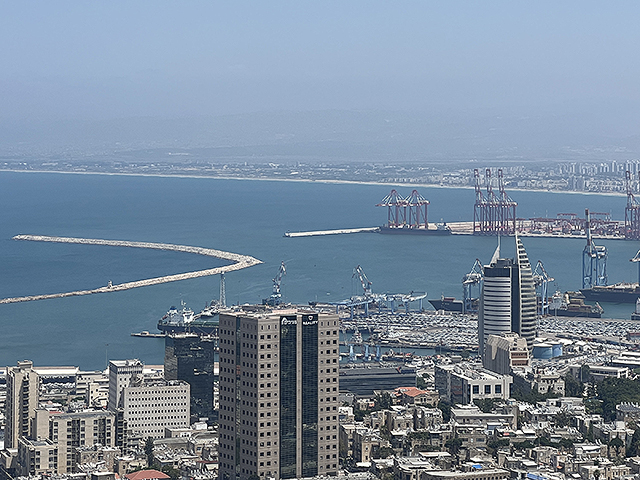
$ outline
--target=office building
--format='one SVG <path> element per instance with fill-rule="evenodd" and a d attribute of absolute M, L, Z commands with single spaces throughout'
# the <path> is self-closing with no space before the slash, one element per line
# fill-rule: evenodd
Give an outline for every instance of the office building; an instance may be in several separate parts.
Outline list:
<path fill-rule="evenodd" d="M 245 480 L 253 476 L 278 479 L 312 477 L 318 475 L 336 475 L 338 468 L 338 401 L 339 325 L 338 316 L 293 309 L 220 313 L 220 424 L 219 473 L 221 480 L 240 479 Z"/>
<path fill-rule="evenodd" d="M 517 333 L 526 340 L 528 349 L 531 350 L 535 338 L 536 322 L 536 296 L 531 267 L 527 254 L 521 241 L 516 235 L 516 257 L 512 259 L 500 258 L 500 245 L 496 250 L 489 265 L 484 267 L 484 277 L 480 303 L 478 323 L 478 334 L 480 351 L 484 359 L 486 346 L 489 335 L 500 335 L 512 332 Z"/>
<path fill-rule="evenodd" d="M 486 345 L 483 363 L 484 367 L 494 372 L 502 374 L 510 374 L 513 368 L 521 369 L 530 366 L 530 355 L 526 340 L 515 333 L 504 333 L 501 335 L 489 335 Z"/>
<path fill-rule="evenodd" d="M 214 387 L 214 358 L 216 343 L 214 338 L 188 333 L 170 335 L 165 338 L 165 355 L 164 372 L 166 380 L 183 380 L 190 385 L 191 404 L 190 409 L 193 422 L 203 418 L 213 420 L 216 416 L 214 409 L 213 391 Z"/>
<path fill-rule="evenodd" d="M 435 365 L 435 385 L 441 398 L 453 404 L 465 405 L 471 403 L 475 400 L 490 399 L 497 399 L 506 400 L 510 397 L 513 378 L 509 375 L 502 375 L 483 368 L 479 368 L 473 365 L 459 364 L 455 365 Z"/>
<path fill-rule="evenodd" d="M 17 367 L 7 367 L 6 383 L 7 387 L 6 396 L 5 448 L 18 448 L 18 441 L 21 437 L 30 438 L 36 411 L 38 407 L 40 382 L 38 374 L 33 369 L 32 361 L 25 360 L 17 363 Z"/>
<path fill-rule="evenodd" d="M 113 360 L 109 361 L 109 383 L 108 408 L 114 411 L 121 407 L 121 400 L 122 392 L 125 387 L 130 385 L 132 381 L 139 377 L 142 377 L 144 365 L 139 359 L 131 359 L 129 360 Z"/>

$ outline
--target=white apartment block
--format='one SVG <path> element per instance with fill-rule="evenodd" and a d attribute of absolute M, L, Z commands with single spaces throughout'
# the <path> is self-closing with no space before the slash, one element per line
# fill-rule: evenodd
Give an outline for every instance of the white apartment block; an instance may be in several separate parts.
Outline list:
<path fill-rule="evenodd" d="M 141 382 L 137 384 L 125 387 L 122 393 L 123 403 L 123 412 L 128 437 L 145 439 L 149 437 L 156 438 L 164 438 L 165 428 L 187 428 L 190 423 L 190 387 L 188 383 L 178 380 L 164 381 Z"/>

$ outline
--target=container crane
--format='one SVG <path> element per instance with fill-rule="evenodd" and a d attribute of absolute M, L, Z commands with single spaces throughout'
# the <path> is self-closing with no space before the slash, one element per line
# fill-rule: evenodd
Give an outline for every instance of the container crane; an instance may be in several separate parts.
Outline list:
<path fill-rule="evenodd" d="M 533 280 L 537 291 L 537 295 L 541 300 L 538 310 L 538 314 L 545 315 L 549 313 L 548 288 L 548 283 L 554 281 L 554 278 L 550 277 L 546 271 L 542 262 L 539 259 L 533 272 Z"/>
<path fill-rule="evenodd" d="M 268 299 L 263 299 L 263 305 L 275 306 L 280 305 L 282 302 L 281 287 L 280 289 L 282 278 L 286 274 L 286 270 L 285 263 L 282 261 L 279 270 L 277 274 L 273 279 L 273 290 L 271 295 Z"/>
<path fill-rule="evenodd" d="M 366 297 L 371 296 L 372 292 L 371 287 L 372 283 L 367 277 L 360 265 L 354 268 L 352 278 L 358 277 L 362 286 L 363 290 L 363 295 Z"/>
<path fill-rule="evenodd" d="M 469 273 L 465 274 L 462 279 L 463 289 L 463 313 L 469 313 L 477 310 L 477 305 L 473 304 L 480 298 L 481 284 L 483 277 L 483 267 L 480 260 L 476 259 Z M 472 293 L 472 288 L 477 287 L 477 295 L 474 297 Z"/>
<path fill-rule="evenodd" d="M 585 214 L 586 218 L 585 225 L 585 230 L 587 238 L 587 242 L 583 251 L 582 274 L 583 276 L 582 289 L 589 289 L 595 286 L 606 286 L 608 281 L 607 272 L 607 250 L 605 246 L 599 246 L 594 243 L 591 232 L 591 223 L 589 210 L 585 208 Z"/>
<path fill-rule="evenodd" d="M 631 182 L 631 174 L 628 169 L 625 173 L 625 184 L 627 196 L 627 204 L 625 208 L 625 238 L 637 240 L 640 239 L 640 204 L 633 194 L 633 190 Z"/>

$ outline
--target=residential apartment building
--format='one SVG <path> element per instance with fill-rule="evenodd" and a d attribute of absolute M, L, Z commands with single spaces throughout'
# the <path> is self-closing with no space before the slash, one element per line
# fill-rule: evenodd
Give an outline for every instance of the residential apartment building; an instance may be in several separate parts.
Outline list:
<path fill-rule="evenodd" d="M 36 411 L 38 407 L 40 382 L 38 374 L 33 370 L 33 362 L 26 360 L 18 362 L 17 367 L 8 367 L 6 381 L 7 386 L 6 397 L 6 404 L 5 448 L 18 448 L 18 441 L 20 437 L 30 438 Z"/>
<path fill-rule="evenodd" d="M 184 381 L 168 380 L 152 380 L 150 381 L 140 381 L 124 388 L 122 393 L 123 405 L 123 417 L 126 427 L 126 434 L 128 439 L 164 438 L 165 428 L 187 428 L 190 424 L 190 385 Z"/>

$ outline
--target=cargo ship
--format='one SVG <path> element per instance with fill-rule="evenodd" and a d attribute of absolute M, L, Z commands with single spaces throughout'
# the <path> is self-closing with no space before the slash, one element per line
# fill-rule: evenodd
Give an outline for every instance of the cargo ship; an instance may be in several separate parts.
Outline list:
<path fill-rule="evenodd" d="M 451 228 L 444 222 L 440 222 L 436 224 L 435 228 L 426 227 L 423 225 L 418 227 L 409 225 L 400 225 L 396 226 L 386 225 L 380 226 L 378 232 L 384 234 L 405 234 L 428 235 L 451 235 Z"/>
<path fill-rule="evenodd" d="M 436 299 L 428 300 L 431 305 L 433 306 L 436 311 L 441 311 L 457 312 L 464 313 L 463 301 L 459 300 L 454 297 L 445 297 L 443 294 L 440 299 Z M 478 311 L 479 302 L 479 298 L 471 298 L 471 305 L 470 309 L 465 313 L 474 313 Z"/>
<path fill-rule="evenodd" d="M 596 286 L 580 290 L 581 294 L 588 300 L 615 303 L 635 303 L 640 297 L 640 287 L 638 283 L 617 283 L 617 284 L 606 286 Z"/>
<path fill-rule="evenodd" d="M 219 318 L 215 315 L 208 315 L 205 317 L 196 316 L 193 311 L 187 307 L 184 302 L 181 302 L 181 309 L 179 310 L 173 305 L 168 311 L 158 322 L 157 327 L 161 332 L 168 333 L 180 333 L 185 332 L 194 333 L 202 335 L 207 335 L 216 334 L 219 324 Z"/>
<path fill-rule="evenodd" d="M 553 296 L 549 306 L 549 314 L 555 316 L 572 317 L 601 318 L 604 310 L 597 302 L 593 306 L 584 303 L 584 296 L 577 292 L 566 292 L 563 294 L 556 292 Z"/>
<path fill-rule="evenodd" d="M 459 312 L 463 312 L 463 302 L 460 300 L 458 300 L 454 297 L 447 297 L 443 296 L 439 299 L 428 300 L 431 305 L 438 311 L 442 310 L 444 311 Z"/>

